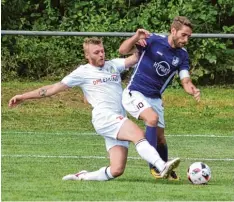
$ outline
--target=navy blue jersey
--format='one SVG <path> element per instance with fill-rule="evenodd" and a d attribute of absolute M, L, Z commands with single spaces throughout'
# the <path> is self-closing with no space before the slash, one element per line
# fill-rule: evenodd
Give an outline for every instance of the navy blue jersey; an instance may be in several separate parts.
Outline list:
<path fill-rule="evenodd" d="M 140 92 L 147 97 L 153 98 L 160 97 L 177 72 L 183 70 L 189 70 L 189 59 L 187 51 L 183 48 L 173 48 L 169 45 L 168 41 L 168 37 L 160 35 L 153 34 L 147 39 L 147 43 L 146 47 L 137 46 L 138 49 L 141 55 L 138 63 L 132 76 L 129 84 L 127 89 L 135 90 Z"/>

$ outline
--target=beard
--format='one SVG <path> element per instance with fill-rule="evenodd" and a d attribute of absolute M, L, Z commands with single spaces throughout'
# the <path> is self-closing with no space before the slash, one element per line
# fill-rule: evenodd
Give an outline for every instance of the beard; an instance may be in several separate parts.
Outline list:
<path fill-rule="evenodd" d="M 91 59 L 91 64 L 97 67 L 103 67 L 105 63 L 105 60 L 104 59 L 102 60 Z"/>
<path fill-rule="evenodd" d="M 185 46 L 187 44 L 185 43 L 179 42 L 179 39 L 175 37 L 172 38 L 175 48 L 181 48 Z"/>
<path fill-rule="evenodd" d="M 97 63 L 99 64 L 96 66 L 103 67 L 105 63 L 105 60 L 99 60 Z"/>

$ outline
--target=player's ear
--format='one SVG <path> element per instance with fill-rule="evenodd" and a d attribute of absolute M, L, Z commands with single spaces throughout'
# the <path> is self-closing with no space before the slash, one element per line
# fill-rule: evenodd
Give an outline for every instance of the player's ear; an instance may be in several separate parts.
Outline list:
<path fill-rule="evenodd" d="M 171 33 L 172 35 L 176 35 L 176 30 L 173 26 L 171 29 Z"/>
<path fill-rule="evenodd" d="M 85 57 L 88 61 L 89 57 L 89 55 L 86 51 L 85 53 Z"/>

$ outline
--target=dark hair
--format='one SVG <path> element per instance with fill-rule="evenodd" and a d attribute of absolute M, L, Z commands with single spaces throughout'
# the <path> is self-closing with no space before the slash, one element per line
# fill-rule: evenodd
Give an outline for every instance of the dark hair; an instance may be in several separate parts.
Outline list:
<path fill-rule="evenodd" d="M 177 30 L 179 30 L 183 27 L 181 26 L 187 26 L 191 28 L 192 29 L 193 29 L 193 25 L 192 24 L 188 18 L 183 16 L 178 16 L 176 17 L 175 17 L 171 25 L 171 29 L 174 28 Z"/>

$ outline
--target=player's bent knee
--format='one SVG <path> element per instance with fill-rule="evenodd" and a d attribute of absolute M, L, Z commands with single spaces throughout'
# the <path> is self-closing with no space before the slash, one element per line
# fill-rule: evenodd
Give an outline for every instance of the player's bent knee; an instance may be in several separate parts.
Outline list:
<path fill-rule="evenodd" d="M 158 121 L 158 117 L 156 114 L 155 116 L 147 117 L 147 119 L 145 121 L 146 125 L 153 127 L 153 126 L 157 126 Z"/>

